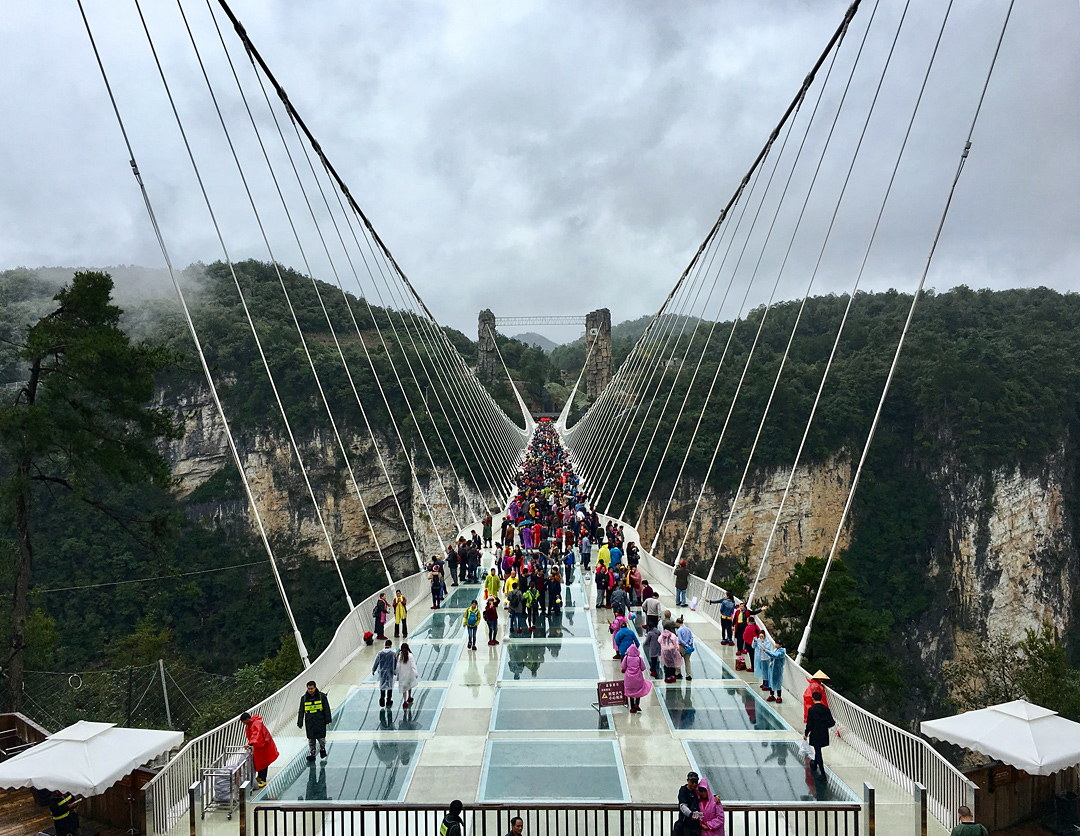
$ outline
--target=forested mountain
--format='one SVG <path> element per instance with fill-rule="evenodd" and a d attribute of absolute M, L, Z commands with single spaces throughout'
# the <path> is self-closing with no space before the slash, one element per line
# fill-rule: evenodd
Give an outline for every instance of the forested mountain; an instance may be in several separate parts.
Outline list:
<path fill-rule="evenodd" d="M 836 600 L 859 619 L 825 618 L 815 629 L 810 663 L 824 665 L 853 696 L 905 718 L 945 697 L 938 674 L 967 640 L 1011 623 L 1017 630 L 1047 622 L 1074 649 L 1080 579 L 1076 442 L 1080 421 L 1080 297 L 1042 289 L 993 292 L 958 289 L 921 300 L 845 534 Z M 113 517 L 46 491 L 39 495 L 28 668 L 74 670 L 166 656 L 221 674 L 277 654 L 288 629 L 264 553 L 255 538 L 235 468 L 226 454 L 185 327 L 171 298 L 125 303 L 124 323 L 129 335 L 176 351 L 180 360 L 159 376 L 157 401 L 185 425 L 186 437 L 164 446 L 178 481 L 174 491 L 93 486 Z M 797 304 L 782 303 L 739 322 L 722 366 L 719 355 L 733 323 L 720 323 L 694 377 L 710 322 L 701 324 L 683 362 L 654 383 L 633 415 L 643 442 L 608 451 L 624 476 L 611 499 L 611 511 L 640 522 L 646 544 L 658 530 L 657 552 L 670 560 L 677 549 L 722 430 L 724 434 L 686 553 L 698 571 L 708 571 L 794 322 Z M 381 447 L 390 453 L 398 499 L 416 515 L 405 455 L 417 461 L 419 433 L 432 440 L 446 422 L 406 334 L 421 327 L 407 314 L 375 307 L 291 270 L 282 270 L 331 409 L 359 463 L 365 496 L 371 508 L 394 501 L 376 469 L 358 397 Z M 328 641 L 346 609 L 339 581 L 313 531 L 310 502 L 298 482 L 274 396 L 227 270 L 218 264 L 190 267 L 185 279 L 194 292 L 193 314 L 249 472 L 262 474 L 286 586 L 313 655 Z M 245 261 L 237 269 L 290 423 L 299 437 L 319 496 L 342 510 L 335 531 L 346 544 L 342 569 L 355 601 L 385 582 L 369 534 L 349 513 L 343 470 L 328 441 L 327 418 L 272 266 Z M 862 446 L 911 297 L 891 292 L 856 297 L 797 474 L 810 506 L 817 486 L 842 494 Z M 809 299 L 784 367 L 728 540 L 717 564 L 716 581 L 739 586 L 756 570 L 776 486 L 788 476 L 847 298 L 830 296 Z M 794 505 L 783 527 L 786 544 L 764 573 L 779 629 L 791 637 L 800 631 L 798 589 L 781 587 L 788 573 L 809 584 L 832 511 L 799 518 Z M 0 273 L 0 336 L 17 344 L 28 325 L 50 309 L 56 278 L 18 269 Z M 545 352 L 499 337 L 504 359 L 535 405 L 581 367 L 574 344 Z M 399 523 L 388 513 L 375 520 L 396 577 L 416 569 Z M 7 341 L 0 352 L 0 382 L 12 393 L 27 371 Z M 649 320 L 613 327 L 614 360 L 621 363 Z M 468 366 L 476 364 L 476 344 L 459 331 L 444 329 Z M 724 422 L 762 317 L 766 323 L 726 429 Z M 11 588 L 12 542 L 9 527 L 0 543 L 3 588 Z M 459 452 L 432 446 L 435 468 L 462 469 Z M 357 390 L 347 380 L 315 288 L 319 288 Z M 398 372 L 406 389 L 378 391 L 367 357 L 383 377 Z M 672 484 L 707 398 L 703 419 L 680 485 Z M 450 499 L 463 515 L 479 509 L 479 497 L 456 493 Z M 519 413 L 504 383 L 491 388 L 512 419 Z M 899 705 L 904 691 L 918 691 L 918 705 Z M 659 518 L 673 492 L 675 501 L 662 529 Z"/>

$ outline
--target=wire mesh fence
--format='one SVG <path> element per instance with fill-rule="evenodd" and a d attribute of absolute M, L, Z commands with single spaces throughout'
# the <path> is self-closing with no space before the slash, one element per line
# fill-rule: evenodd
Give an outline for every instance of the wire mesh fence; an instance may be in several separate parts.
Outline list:
<path fill-rule="evenodd" d="M 113 670 L 92 670 L 77 672 L 26 671 L 23 690 L 23 712 L 43 726 L 54 731 L 82 720 L 114 723 L 122 727 L 174 729 L 189 735 L 198 734 L 254 704 L 274 690 L 277 684 L 210 673 L 166 662 Z"/>

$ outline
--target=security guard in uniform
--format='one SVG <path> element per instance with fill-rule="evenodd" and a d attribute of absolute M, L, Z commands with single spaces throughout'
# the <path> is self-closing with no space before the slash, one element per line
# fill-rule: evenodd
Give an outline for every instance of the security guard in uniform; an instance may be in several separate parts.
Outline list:
<path fill-rule="evenodd" d="M 79 817 L 74 807 L 77 802 L 72 794 L 57 791 L 37 790 L 35 792 L 37 803 L 41 806 L 49 808 L 52 816 L 55 830 L 57 836 L 76 836 L 79 832 Z"/>
<path fill-rule="evenodd" d="M 306 727 L 306 735 L 308 739 L 309 748 L 308 763 L 315 762 L 316 741 L 318 741 L 320 755 L 323 759 L 327 758 L 325 740 L 327 728 L 331 720 L 331 709 L 326 695 L 318 690 L 315 681 L 308 681 L 306 688 L 306 693 L 302 695 L 299 707 L 297 724 L 299 729 Z"/>

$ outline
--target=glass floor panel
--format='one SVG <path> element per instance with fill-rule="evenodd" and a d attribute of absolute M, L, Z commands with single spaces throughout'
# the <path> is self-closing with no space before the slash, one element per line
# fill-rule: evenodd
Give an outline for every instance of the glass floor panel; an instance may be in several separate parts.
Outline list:
<path fill-rule="evenodd" d="M 574 740 L 497 740 L 488 742 L 481 778 L 479 801 L 629 802 L 629 795 L 617 742 L 613 740 L 578 741 Z"/>
<path fill-rule="evenodd" d="M 419 677 L 421 682 L 440 681 L 449 681 L 456 663 L 464 646 L 463 644 L 424 644 L 410 642 L 410 648 L 416 655 Z M 376 674 L 369 674 L 364 681 L 369 682 L 377 682 Z"/>
<path fill-rule="evenodd" d="M 411 632 L 410 636 L 413 640 L 428 639 L 444 639 L 464 637 L 463 611 L 437 611 L 432 613 L 423 620 L 418 627 Z"/>
<path fill-rule="evenodd" d="M 790 726 L 775 712 L 750 688 L 743 686 L 715 687 L 711 686 L 681 687 L 669 686 L 656 689 L 670 727 L 677 731 L 697 730 L 708 731 L 734 730 L 739 731 L 763 731 L 790 730 Z"/>
<path fill-rule="evenodd" d="M 446 693 L 447 688 L 417 688 L 413 690 L 414 703 L 407 707 L 402 705 L 400 691 L 395 689 L 393 707 L 383 709 L 377 704 L 382 692 L 373 688 L 355 689 L 335 711 L 330 730 L 337 732 L 414 731 L 434 731 L 436 727 Z"/>
<path fill-rule="evenodd" d="M 494 707 L 490 729 L 496 731 L 578 731 L 607 730 L 611 728 L 609 709 L 604 708 L 601 715 L 593 706 L 597 698 L 596 688 L 588 687 L 499 687 L 496 692 Z"/>
<path fill-rule="evenodd" d="M 306 748 L 299 754 L 255 796 L 253 800 L 312 801 L 338 800 L 349 801 L 403 801 L 422 747 L 423 741 L 336 741 L 328 741 L 329 759 L 308 763 Z"/>
<path fill-rule="evenodd" d="M 509 624 L 506 618 L 501 626 L 506 638 L 515 640 L 575 638 L 592 638 L 594 634 L 591 613 L 581 609 L 564 607 L 561 614 L 546 616 L 538 615 L 535 626 L 535 630 L 531 631 L 527 629 L 521 633 L 508 633 Z"/>
<path fill-rule="evenodd" d="M 695 651 L 691 656 L 691 671 L 695 679 L 739 679 L 738 675 L 710 648 L 704 642 L 695 641 Z"/>
<path fill-rule="evenodd" d="M 464 585 L 458 588 L 449 587 L 449 594 L 444 600 L 442 604 L 442 609 L 458 609 L 462 610 L 467 609 L 469 605 L 473 600 L 477 600 L 478 604 L 482 610 L 484 603 L 483 590 L 481 586 L 477 585 Z"/>
<path fill-rule="evenodd" d="M 826 777 L 816 777 L 809 769 L 809 760 L 798 756 L 798 741 L 688 741 L 684 744 L 694 769 L 707 777 L 712 788 L 724 801 L 768 801 L 781 802 L 804 801 L 858 801 L 858 797 L 831 773 Z"/>
<path fill-rule="evenodd" d="M 506 680 L 511 679 L 534 678 L 548 680 L 582 680 L 599 681 L 601 673 L 599 658 L 596 646 L 591 642 L 564 642 L 550 639 L 543 641 L 517 641 L 505 644 L 500 668 L 499 679 Z"/>

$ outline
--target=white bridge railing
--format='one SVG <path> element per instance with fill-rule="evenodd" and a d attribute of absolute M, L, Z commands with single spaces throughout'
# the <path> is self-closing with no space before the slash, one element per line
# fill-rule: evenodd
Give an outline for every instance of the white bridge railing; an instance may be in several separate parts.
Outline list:
<path fill-rule="evenodd" d="M 268 729 L 276 736 L 295 728 L 297 704 L 305 682 L 312 679 L 320 683 L 328 683 L 353 659 L 363 646 L 363 632 L 373 628 L 372 612 L 381 592 L 391 594 L 399 588 L 410 602 L 424 600 L 429 590 L 425 573 L 418 572 L 390 586 L 384 587 L 357 605 L 341 623 L 330 643 L 311 665 L 278 691 L 249 710 L 261 715 Z M 228 746 L 239 746 L 247 743 L 244 727 L 237 717 L 186 744 L 145 787 L 148 831 L 155 836 L 164 836 L 189 809 L 189 787 L 199 779 L 201 769 L 210 766 Z"/>
<path fill-rule="evenodd" d="M 946 827 L 951 827 L 955 820 L 957 807 L 964 805 L 974 809 L 975 784 L 932 747 L 929 742 L 882 719 L 828 687 L 828 702 L 842 739 L 877 769 L 917 798 L 917 783 L 926 787 L 929 813 Z M 719 604 L 709 604 L 726 596 L 726 590 L 692 574 L 689 579 L 687 601 L 697 598 L 697 609 L 719 624 Z M 673 567 L 641 549 L 641 568 L 644 577 L 658 578 L 667 586 L 674 588 Z M 792 694 L 802 696 L 810 677 L 809 673 L 790 656 L 785 663 L 784 687 Z M 766 626 L 757 618 L 759 626 L 768 633 Z"/>

